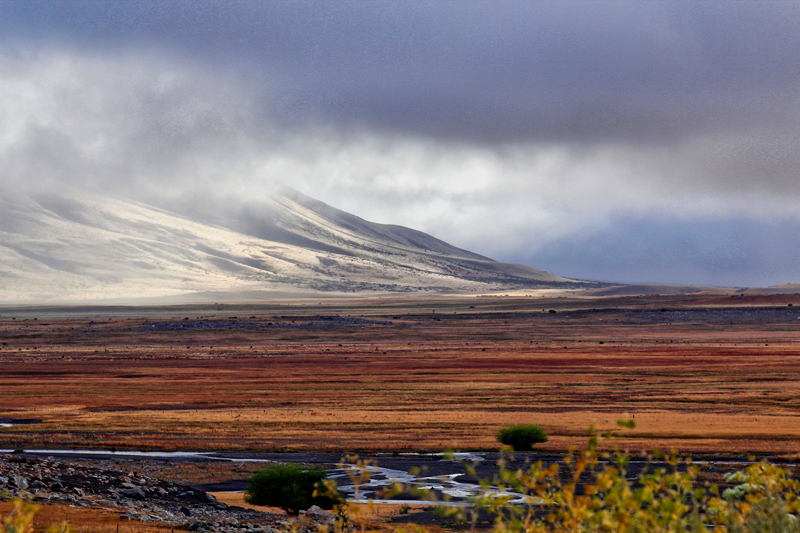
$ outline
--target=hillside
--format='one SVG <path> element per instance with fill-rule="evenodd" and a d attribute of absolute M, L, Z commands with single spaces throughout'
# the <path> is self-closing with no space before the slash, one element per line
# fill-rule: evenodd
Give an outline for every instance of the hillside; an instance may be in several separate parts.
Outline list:
<path fill-rule="evenodd" d="M 554 287 L 585 287 L 589 285 L 521 265 L 502 263 L 462 250 L 424 233 L 401 226 L 372 223 L 286 188 L 264 202 L 201 217 L 178 214 L 134 201 L 83 193 L 27 195 L 6 191 L 0 199 L 0 299 L 9 302 L 109 300 L 168 297 L 196 294 L 212 299 L 235 293 L 261 297 L 283 294 L 312 295 L 317 293 L 478 292 L 515 288 Z"/>

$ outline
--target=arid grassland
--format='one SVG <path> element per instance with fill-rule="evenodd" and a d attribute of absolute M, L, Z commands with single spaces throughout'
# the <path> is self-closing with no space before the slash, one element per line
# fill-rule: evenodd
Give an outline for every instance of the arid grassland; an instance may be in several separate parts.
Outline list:
<path fill-rule="evenodd" d="M 0 428 L 0 448 L 49 447 L 294 450 L 382 450 L 497 449 L 495 435 L 500 427 L 516 423 L 539 423 L 551 437 L 541 449 L 564 450 L 570 444 L 584 444 L 587 427 L 612 428 L 623 414 L 637 421 L 624 444 L 631 450 L 676 447 L 685 452 L 759 452 L 792 454 L 800 451 L 800 295 L 746 296 L 683 295 L 666 297 L 570 298 L 512 297 L 393 298 L 273 304 L 164 307 L 0 308 L 0 419 L 41 421 Z"/>

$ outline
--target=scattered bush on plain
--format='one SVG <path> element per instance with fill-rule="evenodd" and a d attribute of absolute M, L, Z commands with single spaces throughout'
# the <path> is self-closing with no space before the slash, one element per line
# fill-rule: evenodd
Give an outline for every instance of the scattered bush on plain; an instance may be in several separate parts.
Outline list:
<path fill-rule="evenodd" d="M 534 425 L 519 424 L 511 427 L 501 429 L 497 436 L 497 440 L 503 444 L 512 447 L 516 452 L 525 451 L 530 451 L 533 445 L 539 443 L 547 442 L 548 438 L 545 432 L 541 427 Z"/>
<path fill-rule="evenodd" d="M 250 504 L 283 508 L 290 515 L 298 515 L 300 510 L 305 510 L 314 505 L 327 510 L 332 509 L 344 500 L 338 492 L 332 492 L 325 482 L 328 474 L 325 469 L 318 467 L 307 467 L 292 463 L 278 463 L 270 466 L 260 471 L 251 477 L 245 492 L 245 501 Z"/>

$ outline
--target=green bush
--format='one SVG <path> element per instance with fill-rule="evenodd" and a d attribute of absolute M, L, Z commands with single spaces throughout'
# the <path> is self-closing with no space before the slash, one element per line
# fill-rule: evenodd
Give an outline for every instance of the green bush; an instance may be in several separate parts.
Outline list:
<path fill-rule="evenodd" d="M 497 436 L 497 440 L 503 444 L 510 446 L 516 451 L 528 451 L 532 449 L 532 445 L 538 443 L 547 442 L 548 438 L 543 429 L 535 425 L 529 425 L 521 424 L 501 429 Z"/>
<path fill-rule="evenodd" d="M 292 515 L 297 515 L 300 510 L 304 510 L 316 505 L 323 509 L 331 509 L 344 500 L 341 494 L 331 487 L 330 483 L 325 483 L 327 476 L 327 471 L 319 467 L 305 467 L 301 465 L 292 463 L 282 463 L 272 465 L 260 471 L 251 477 L 245 492 L 245 502 L 255 505 L 262 505 L 282 508 Z"/>

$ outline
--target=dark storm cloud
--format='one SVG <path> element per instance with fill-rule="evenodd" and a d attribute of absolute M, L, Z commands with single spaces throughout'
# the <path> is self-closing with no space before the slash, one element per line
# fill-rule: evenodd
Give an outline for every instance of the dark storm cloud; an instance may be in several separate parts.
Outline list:
<path fill-rule="evenodd" d="M 592 278 L 708 283 L 716 276 L 734 285 L 791 281 L 797 257 L 780 251 L 799 235 L 792 228 L 800 225 L 800 95 L 800 4 L 793 2 L 399 2 L 0 1 L 0 185 L 47 188 L 66 183 L 182 206 L 199 198 L 257 200 L 274 182 L 286 183 L 327 202 L 375 221 L 410 225 L 465 248 L 503 260 L 520 260 L 564 274 Z M 607 256 L 572 249 L 603 242 Z M 668 257 L 672 266 L 656 267 L 658 257 Z M 738 248 L 717 245 L 727 239 L 742 243 Z"/>
<path fill-rule="evenodd" d="M 271 111 L 284 122 L 323 121 L 421 135 L 490 143 L 537 140 L 658 142 L 721 129 L 792 128 L 795 122 L 785 120 L 784 108 L 794 101 L 794 91 L 800 79 L 800 48 L 796 35 L 800 6 L 794 3 L 700 2 L 526 2 L 498 4 L 494 2 L 151 2 L 23 2 L 2 4 L 1 31 L 10 38 L 64 40 L 88 49 L 140 46 L 162 48 L 187 60 L 216 63 L 257 85 L 265 80 L 281 85 L 280 103 Z"/>

